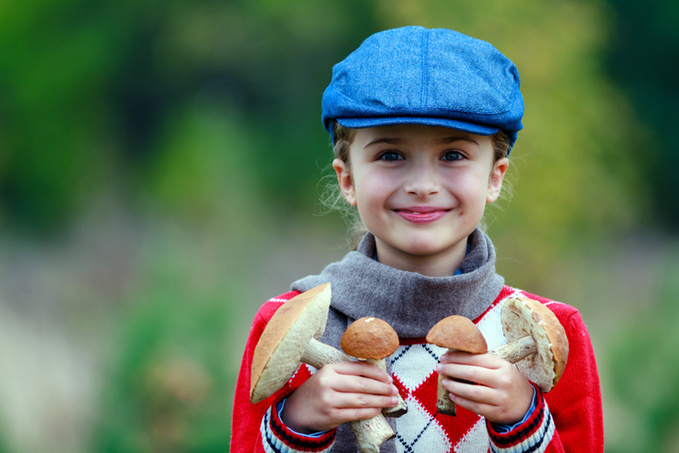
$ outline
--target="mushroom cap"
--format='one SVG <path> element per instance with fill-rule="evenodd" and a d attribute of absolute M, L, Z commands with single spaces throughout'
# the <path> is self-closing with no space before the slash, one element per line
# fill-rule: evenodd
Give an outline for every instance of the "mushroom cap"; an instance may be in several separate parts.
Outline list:
<path fill-rule="evenodd" d="M 255 348 L 251 368 L 251 375 L 250 398 L 252 403 L 256 403 L 266 398 L 282 387 L 297 369 L 305 349 L 312 338 L 318 339 L 323 334 L 331 299 L 330 283 L 318 286 L 298 295 L 281 305 L 268 322 Z"/>
<path fill-rule="evenodd" d="M 364 317 L 358 319 L 351 324 L 342 336 L 340 344 L 343 351 L 351 356 L 362 359 L 382 359 L 394 353 L 399 345 L 398 335 L 390 325 L 385 321 L 378 318 L 370 317 Z"/>
<path fill-rule="evenodd" d="M 452 315 L 441 320 L 431 328 L 426 337 L 427 342 L 444 348 L 451 349 L 474 354 L 483 354 L 487 352 L 487 344 L 483 335 L 475 324 L 469 319 L 460 315 Z"/>
<path fill-rule="evenodd" d="M 525 377 L 540 387 L 543 392 L 549 392 L 560 378 L 566 365 L 569 349 L 567 336 L 563 327 L 554 313 L 540 302 L 523 297 L 512 297 L 505 301 L 501 313 L 503 331 L 508 343 L 529 335 L 534 339 L 537 347 L 537 352 L 515 364 Z"/>

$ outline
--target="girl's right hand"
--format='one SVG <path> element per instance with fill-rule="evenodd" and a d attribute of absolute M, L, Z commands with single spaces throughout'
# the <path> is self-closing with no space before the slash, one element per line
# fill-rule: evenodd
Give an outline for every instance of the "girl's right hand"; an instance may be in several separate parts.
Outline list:
<path fill-rule="evenodd" d="M 377 366 L 362 362 L 341 362 L 325 366 L 319 370 L 289 396 L 285 404 L 281 417 L 282 421 L 291 429 L 300 433 L 311 433 L 331 430 L 343 423 L 357 420 L 373 418 L 385 407 L 392 407 L 396 405 L 398 392 L 391 377 Z"/>

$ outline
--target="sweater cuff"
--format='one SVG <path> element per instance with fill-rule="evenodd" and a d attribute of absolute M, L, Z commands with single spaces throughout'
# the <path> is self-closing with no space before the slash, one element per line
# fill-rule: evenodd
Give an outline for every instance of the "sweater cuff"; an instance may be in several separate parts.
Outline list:
<path fill-rule="evenodd" d="M 516 425 L 509 431 L 503 432 L 496 427 L 490 422 L 486 423 L 491 443 L 491 452 L 511 453 L 534 452 L 543 452 L 553 437 L 555 428 L 551 414 L 541 391 L 533 384 L 536 394 L 536 405 L 530 416 L 520 423 Z"/>
<path fill-rule="evenodd" d="M 268 453 L 286 453 L 305 452 L 326 453 L 331 451 L 335 437 L 336 429 L 327 432 L 313 437 L 306 436 L 293 431 L 284 424 L 280 418 L 276 409 L 278 405 L 282 400 L 282 398 L 275 402 L 267 411 L 262 420 L 260 428 L 264 449 Z"/>

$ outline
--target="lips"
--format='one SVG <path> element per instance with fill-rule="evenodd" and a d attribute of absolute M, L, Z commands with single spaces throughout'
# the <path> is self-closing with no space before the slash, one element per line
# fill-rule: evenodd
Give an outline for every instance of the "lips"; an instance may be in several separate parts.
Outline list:
<path fill-rule="evenodd" d="M 402 218 L 410 222 L 418 224 L 425 224 L 434 222 L 445 216 L 449 211 L 448 209 L 433 207 L 410 207 L 412 208 L 395 209 L 394 212 Z"/>

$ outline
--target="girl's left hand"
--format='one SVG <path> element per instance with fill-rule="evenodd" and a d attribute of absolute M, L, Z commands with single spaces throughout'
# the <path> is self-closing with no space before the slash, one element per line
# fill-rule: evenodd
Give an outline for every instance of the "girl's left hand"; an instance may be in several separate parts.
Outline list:
<path fill-rule="evenodd" d="M 452 401 L 460 406 L 484 417 L 492 423 L 512 425 L 522 420 L 531 406 L 533 395 L 533 387 L 515 366 L 504 360 L 488 354 L 475 355 L 461 352 L 446 352 L 441 358 L 437 370 L 442 375 L 447 378 L 442 380 L 442 385 L 450 394 Z M 449 378 L 465 380 L 470 383 L 458 382 Z"/>

